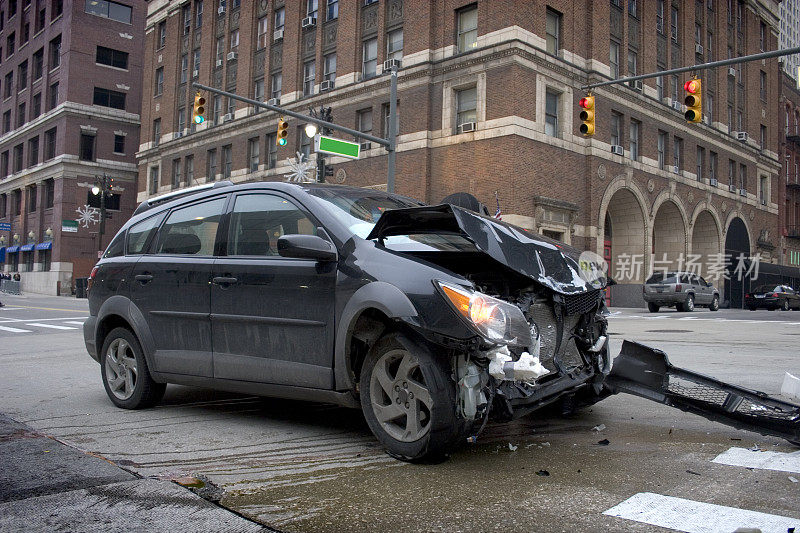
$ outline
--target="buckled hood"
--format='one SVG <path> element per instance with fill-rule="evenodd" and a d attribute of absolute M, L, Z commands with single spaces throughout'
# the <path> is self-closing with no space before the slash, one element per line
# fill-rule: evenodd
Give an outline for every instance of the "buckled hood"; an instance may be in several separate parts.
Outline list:
<path fill-rule="evenodd" d="M 593 253 L 583 254 L 574 248 L 510 224 L 449 204 L 390 210 L 382 215 L 366 239 L 381 239 L 397 235 L 411 235 L 425 233 L 458 233 L 469 239 L 479 250 L 505 266 L 542 284 L 561 294 L 571 294 L 603 288 L 607 284 L 603 267 Z"/>

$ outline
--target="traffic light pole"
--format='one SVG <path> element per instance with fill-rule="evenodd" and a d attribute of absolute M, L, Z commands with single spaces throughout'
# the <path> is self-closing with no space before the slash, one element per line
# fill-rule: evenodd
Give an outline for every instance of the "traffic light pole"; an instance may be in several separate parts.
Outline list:
<path fill-rule="evenodd" d="M 310 122 L 329 129 L 351 135 L 358 139 L 363 139 L 386 147 L 388 151 L 387 188 L 388 192 L 394 192 L 395 137 L 396 125 L 396 99 L 397 69 L 393 66 L 390 92 L 392 96 L 390 104 L 389 131 L 389 140 L 361 132 L 324 120 L 299 113 L 280 107 L 268 104 L 195 82 L 191 83 L 193 87 L 244 102 L 254 106 L 273 111 L 282 115 L 296 118 L 305 122 Z"/>
<path fill-rule="evenodd" d="M 706 63 L 660 71 L 653 73 L 620 78 L 609 81 L 602 82 L 586 85 L 581 88 L 584 90 L 591 90 L 598 87 L 626 83 L 632 81 L 647 79 L 660 76 L 688 72 L 696 72 L 703 70 L 736 64 L 789 55 L 800 53 L 800 46 L 788 49 L 773 51 Z"/>

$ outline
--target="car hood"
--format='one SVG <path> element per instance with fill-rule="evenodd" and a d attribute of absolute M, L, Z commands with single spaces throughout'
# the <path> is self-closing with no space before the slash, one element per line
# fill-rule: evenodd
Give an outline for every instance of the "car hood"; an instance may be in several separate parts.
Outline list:
<path fill-rule="evenodd" d="M 505 266 L 546 286 L 559 293 L 570 294 L 599 289 L 607 284 L 602 264 L 593 253 L 583 254 L 574 248 L 510 224 L 449 204 L 390 210 L 383 213 L 366 239 L 383 239 L 390 236 L 429 233 L 458 233 L 472 241 L 479 250 Z"/>

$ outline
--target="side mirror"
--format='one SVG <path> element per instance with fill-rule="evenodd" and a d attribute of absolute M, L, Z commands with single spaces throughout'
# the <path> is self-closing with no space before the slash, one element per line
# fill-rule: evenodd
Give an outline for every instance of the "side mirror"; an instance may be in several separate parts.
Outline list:
<path fill-rule="evenodd" d="M 337 261 L 338 255 L 335 246 L 330 242 L 318 236 L 312 235 L 292 234 L 279 237 L 277 244 L 278 253 L 281 257 L 304 259 L 314 259 L 318 261 Z"/>

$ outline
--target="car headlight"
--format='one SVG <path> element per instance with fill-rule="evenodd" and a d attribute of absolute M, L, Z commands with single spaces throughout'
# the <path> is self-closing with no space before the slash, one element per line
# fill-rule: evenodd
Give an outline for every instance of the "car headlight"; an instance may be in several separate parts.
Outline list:
<path fill-rule="evenodd" d="M 516 306 L 485 294 L 462 287 L 445 283 L 437 280 L 437 285 L 446 299 L 462 317 L 488 341 L 495 343 L 526 347 L 531 345 L 531 329 L 522 311 Z"/>

